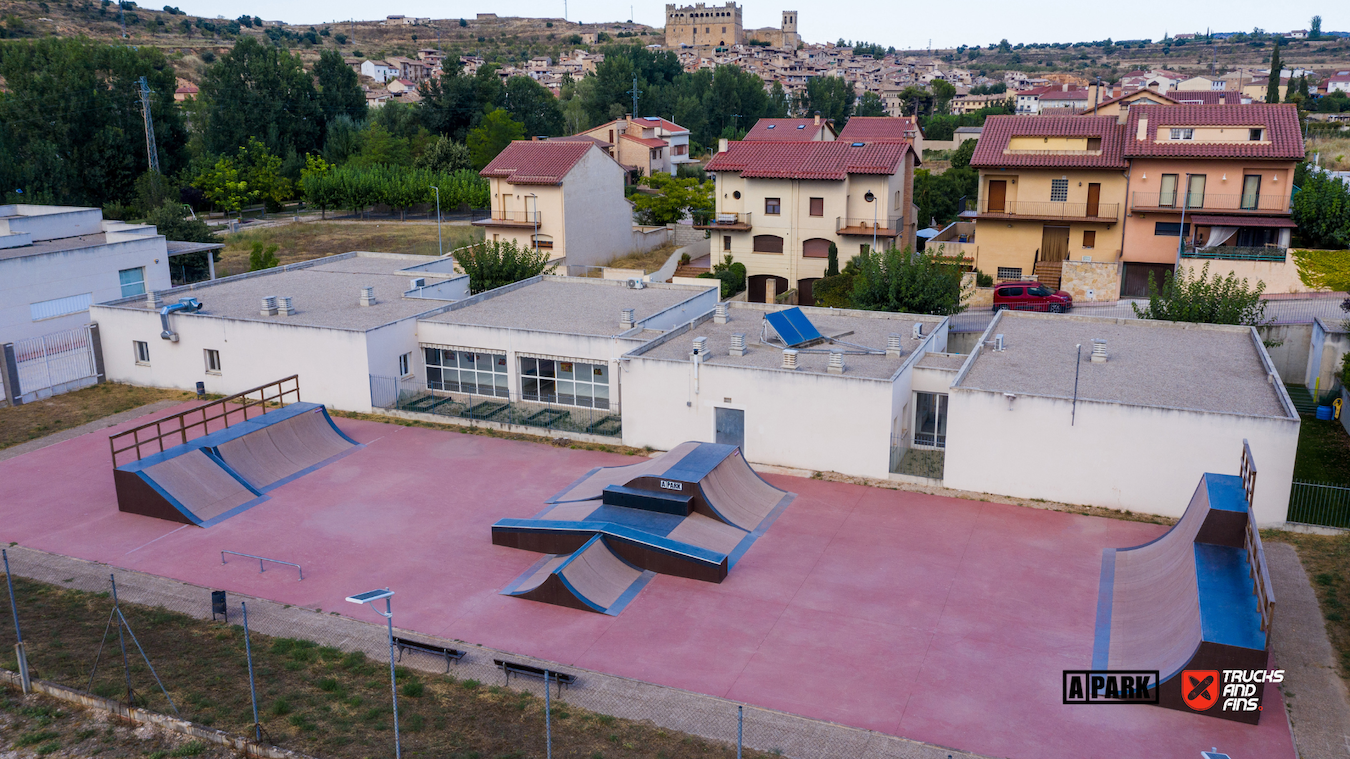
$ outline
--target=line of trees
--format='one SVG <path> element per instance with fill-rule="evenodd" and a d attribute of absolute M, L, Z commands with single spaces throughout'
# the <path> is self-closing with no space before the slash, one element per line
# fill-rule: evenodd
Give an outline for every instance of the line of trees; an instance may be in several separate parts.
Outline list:
<path fill-rule="evenodd" d="M 332 167 L 320 158 L 311 157 L 309 166 L 303 174 L 300 183 L 306 198 L 326 212 L 330 208 L 346 209 L 358 214 L 371 205 L 383 205 L 398 209 L 403 215 L 411 207 L 436 201 L 435 187 L 439 188 L 440 208 L 449 209 L 465 206 L 473 208 L 487 207 L 489 203 L 489 189 L 487 183 L 472 170 L 460 170 L 446 175 L 425 169 L 383 165 Z"/>

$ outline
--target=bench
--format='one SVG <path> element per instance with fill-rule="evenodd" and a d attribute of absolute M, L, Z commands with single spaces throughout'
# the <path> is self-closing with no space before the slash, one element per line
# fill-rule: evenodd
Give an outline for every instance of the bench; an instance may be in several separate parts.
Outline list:
<path fill-rule="evenodd" d="M 544 679 L 558 683 L 559 695 L 564 687 L 566 687 L 576 683 L 576 677 L 570 674 L 548 670 L 535 666 L 498 659 L 494 659 L 494 663 L 504 671 L 508 685 L 511 674 L 524 675 Z"/>
<path fill-rule="evenodd" d="M 465 652 L 452 648 L 429 644 L 394 636 L 393 641 L 398 651 L 397 661 L 401 661 L 405 649 L 418 651 L 445 658 L 447 674 L 452 660 L 457 664 L 466 654 Z"/>

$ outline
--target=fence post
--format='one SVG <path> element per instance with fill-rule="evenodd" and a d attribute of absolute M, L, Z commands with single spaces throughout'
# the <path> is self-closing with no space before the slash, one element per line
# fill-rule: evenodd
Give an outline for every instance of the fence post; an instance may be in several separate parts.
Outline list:
<path fill-rule="evenodd" d="M 88 337 L 93 363 L 93 370 L 95 375 L 96 383 L 103 383 L 105 380 L 105 367 L 103 354 L 101 346 L 101 333 L 97 322 L 93 322 L 87 325 Z"/>
<path fill-rule="evenodd" d="M 738 705 L 738 720 L 737 743 L 737 759 L 742 759 L 743 735 L 743 705 Z"/>
<path fill-rule="evenodd" d="M 4 343 L 3 348 L 3 366 L 0 366 L 0 378 L 3 382 L 6 401 L 12 406 L 23 405 L 22 390 L 20 383 L 16 357 L 13 343 Z"/>
<path fill-rule="evenodd" d="M 17 641 L 15 647 L 16 658 L 18 663 L 22 693 L 27 694 L 32 692 L 31 682 L 26 657 L 26 650 L 23 642 L 10 569 L 8 564 L 7 551 L 0 549 L 0 557 L 2 557 L 16 633 Z"/>
<path fill-rule="evenodd" d="M 241 602 L 246 648 L 246 655 L 248 666 L 250 691 L 252 704 L 256 740 L 261 744 L 262 740 L 261 726 L 258 717 L 256 693 L 253 664 L 251 654 L 251 647 L 246 602 Z"/>
<path fill-rule="evenodd" d="M 544 673 L 545 696 L 546 749 L 546 759 L 551 759 L 551 718 L 550 677 L 551 673 L 546 669 Z"/>

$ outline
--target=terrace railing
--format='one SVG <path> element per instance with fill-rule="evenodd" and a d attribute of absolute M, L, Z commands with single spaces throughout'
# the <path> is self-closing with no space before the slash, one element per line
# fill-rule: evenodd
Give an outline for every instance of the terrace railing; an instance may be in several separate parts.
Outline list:
<path fill-rule="evenodd" d="M 1289 195 L 1226 194 L 1216 193 L 1190 193 L 1188 198 L 1186 192 L 1178 191 L 1173 193 L 1149 192 L 1133 192 L 1131 198 L 1131 207 L 1137 209 L 1155 209 L 1174 210 L 1179 213 L 1184 204 L 1188 213 L 1202 211 L 1244 211 L 1274 213 L 1289 213 L 1291 200 Z"/>
<path fill-rule="evenodd" d="M 1083 203 L 1040 201 L 1003 201 L 1002 205 L 990 208 L 989 198 L 980 198 L 980 213 L 1013 217 L 1024 216 L 1030 218 L 1071 219 L 1118 219 L 1120 203 Z"/>
<path fill-rule="evenodd" d="M 1284 263 L 1287 259 L 1287 248 L 1276 246 L 1229 246 L 1219 245 L 1207 247 L 1200 247 L 1188 242 L 1183 245 L 1181 257 L 1191 259 L 1251 261 Z"/>

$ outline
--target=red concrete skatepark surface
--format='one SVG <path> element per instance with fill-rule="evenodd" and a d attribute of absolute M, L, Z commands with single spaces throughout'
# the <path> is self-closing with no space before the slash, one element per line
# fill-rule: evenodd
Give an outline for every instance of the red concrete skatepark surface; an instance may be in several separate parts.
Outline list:
<path fill-rule="evenodd" d="M 1024 758 L 1103 756 L 1192 757 L 1214 745 L 1239 757 L 1295 757 L 1279 689 L 1267 689 L 1265 717 L 1258 727 L 1148 706 L 1062 706 L 1061 671 L 1090 668 L 1102 548 L 1138 545 L 1164 532 L 1159 526 L 768 474 L 769 483 L 799 495 L 719 585 L 659 574 L 618 617 L 612 617 L 499 595 L 499 591 L 539 559 L 539 554 L 491 545 L 490 525 L 501 517 L 533 517 L 547 499 L 593 467 L 633 463 L 631 457 L 339 418 L 340 429 L 367 447 L 269 493 L 272 499 L 207 530 L 117 511 L 106 436 L 148 418 L 0 462 L 0 540 L 227 590 L 378 621 L 342 601 L 346 595 L 384 585 L 395 589 L 395 623 L 403 628 L 989 755 Z M 259 575 L 256 564 L 240 558 L 221 566 L 222 548 L 302 563 L 304 582 L 285 566 Z"/>

